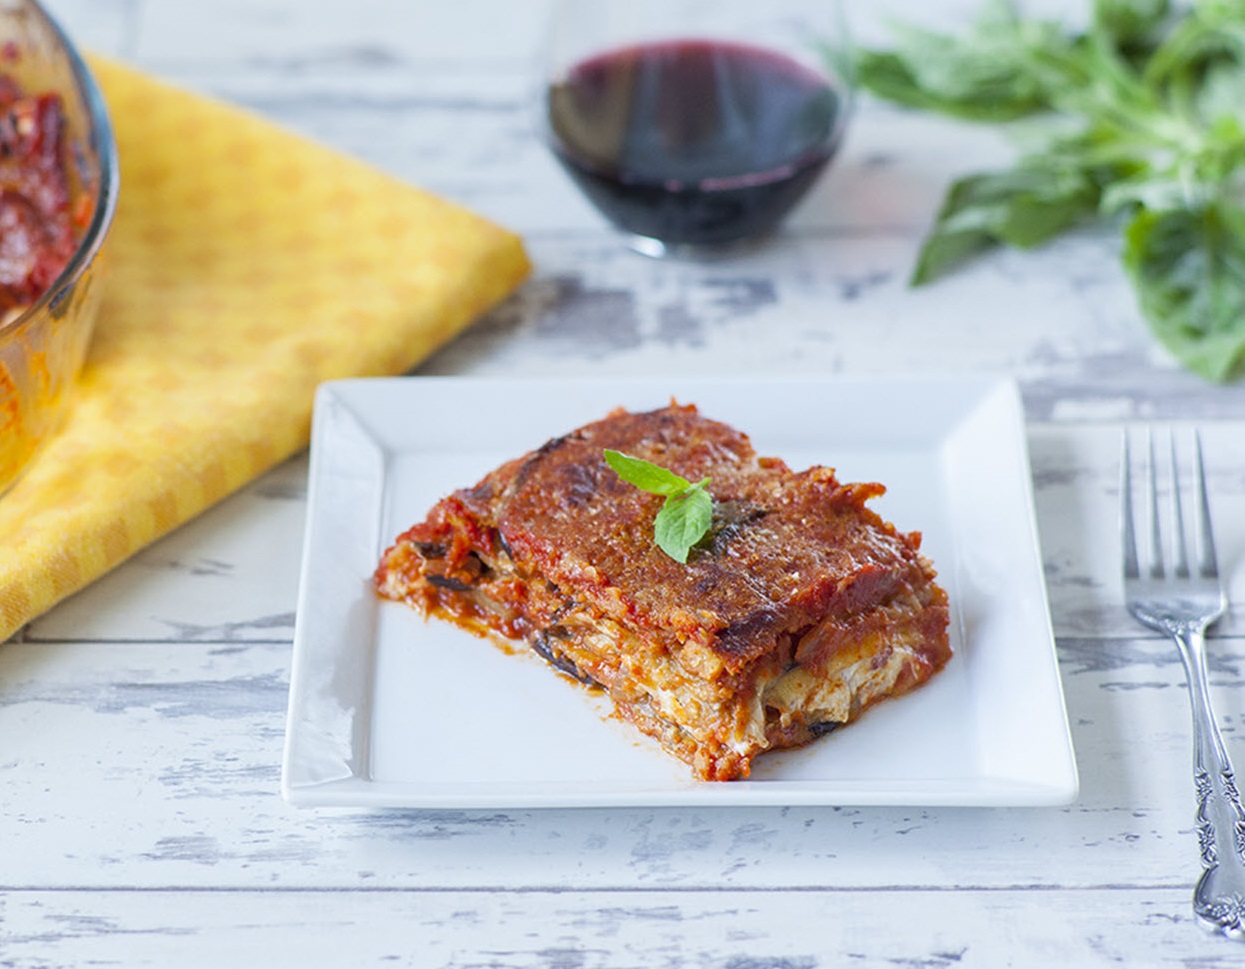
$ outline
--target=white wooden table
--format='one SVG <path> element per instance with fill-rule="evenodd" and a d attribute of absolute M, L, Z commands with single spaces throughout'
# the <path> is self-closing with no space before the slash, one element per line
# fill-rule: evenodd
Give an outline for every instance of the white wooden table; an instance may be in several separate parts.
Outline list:
<path fill-rule="evenodd" d="M 1116 467 L 1121 424 L 1168 419 L 1203 426 L 1221 546 L 1236 609 L 1213 640 L 1212 683 L 1230 750 L 1245 764 L 1245 386 L 1212 387 L 1178 369 L 1150 338 L 1115 262 L 1115 237 L 1087 231 L 1030 254 L 1002 253 L 919 293 L 904 286 L 916 246 L 950 176 L 1006 162 L 1011 150 L 999 134 L 862 103 L 841 159 L 779 240 L 747 259 L 699 264 L 653 262 L 625 251 L 532 138 L 524 110 L 543 3 L 539 0 L 53 0 L 51 5 L 82 43 L 192 88 L 236 102 L 477 210 L 525 235 L 537 271 L 522 292 L 420 368 L 426 374 L 909 373 L 954 369 L 1015 375 L 1025 399 L 1040 535 L 1082 793 L 1071 807 L 1037 809 L 813 808 L 483 811 L 296 810 L 278 792 L 307 468 L 304 456 L 278 468 L 0 645 L 0 966 L 512 966 L 516 967 L 1133 966 L 1215 967 L 1245 964 L 1245 947 L 1201 933 L 1190 915 L 1190 888 L 1199 871 L 1193 821 L 1189 717 L 1182 672 L 1174 650 L 1127 619 L 1117 576 Z M 943 0 L 936 15 L 952 23 L 976 4 Z M 852 15 L 878 12 L 861 0 Z"/>

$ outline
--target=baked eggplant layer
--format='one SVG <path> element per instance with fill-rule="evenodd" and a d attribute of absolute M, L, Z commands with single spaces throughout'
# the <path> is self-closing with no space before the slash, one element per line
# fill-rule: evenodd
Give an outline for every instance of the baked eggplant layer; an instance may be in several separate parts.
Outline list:
<path fill-rule="evenodd" d="M 497 469 L 476 485 L 447 496 L 385 552 L 374 576 L 379 593 L 479 633 L 524 641 L 563 673 L 607 692 L 619 714 L 691 765 L 696 776 L 712 781 L 748 777 L 753 759 L 768 750 L 802 745 L 855 718 L 874 702 L 909 691 L 937 672 L 949 659 L 947 599 L 929 562 L 919 553 L 920 535 L 900 533 L 864 506 L 884 489 L 876 484 L 841 484 L 827 467 L 794 472 L 778 459 L 757 457 L 746 434 L 700 416 L 694 407 L 673 405 L 645 413 L 615 412 Z M 619 480 L 602 459 L 607 447 L 665 466 L 692 481 L 708 476 L 715 503 L 714 527 L 684 565 L 671 559 L 652 543 L 652 521 L 662 501 Z"/>

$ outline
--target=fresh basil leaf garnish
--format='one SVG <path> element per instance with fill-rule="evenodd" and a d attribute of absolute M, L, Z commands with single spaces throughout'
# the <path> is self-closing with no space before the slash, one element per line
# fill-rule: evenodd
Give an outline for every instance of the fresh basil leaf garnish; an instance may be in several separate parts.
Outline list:
<path fill-rule="evenodd" d="M 672 558 L 681 563 L 686 563 L 690 549 L 702 539 L 712 526 L 713 502 L 703 482 L 693 486 L 683 494 L 669 498 L 655 517 L 654 524 L 654 542 Z"/>
<path fill-rule="evenodd" d="M 647 492 L 669 497 L 680 495 L 693 486 L 688 480 L 662 467 L 642 459 L 636 458 L 615 450 L 605 449 L 604 454 L 607 464 L 624 480 Z"/>
<path fill-rule="evenodd" d="M 654 520 L 654 542 L 670 557 L 681 563 L 686 563 L 690 551 L 708 532 L 712 524 L 713 500 L 707 489 L 709 478 L 693 483 L 669 470 L 647 461 L 610 449 L 604 449 L 605 460 L 621 479 L 647 492 L 665 497 L 665 501 Z"/>

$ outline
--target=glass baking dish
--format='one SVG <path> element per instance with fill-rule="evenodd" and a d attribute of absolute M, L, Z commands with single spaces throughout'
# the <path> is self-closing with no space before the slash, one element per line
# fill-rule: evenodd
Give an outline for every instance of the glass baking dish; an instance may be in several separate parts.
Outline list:
<path fill-rule="evenodd" d="M 0 74 L 13 78 L 27 95 L 54 91 L 61 97 L 64 126 L 64 165 L 68 176 L 71 209 L 78 217 L 77 247 L 64 268 L 32 303 L 9 311 L 0 321 L 0 494 L 9 488 L 63 421 L 76 380 L 84 360 L 100 305 L 106 257 L 104 244 L 115 210 L 118 187 L 116 147 L 107 108 L 89 68 L 63 29 L 35 0 L 0 0 Z"/>

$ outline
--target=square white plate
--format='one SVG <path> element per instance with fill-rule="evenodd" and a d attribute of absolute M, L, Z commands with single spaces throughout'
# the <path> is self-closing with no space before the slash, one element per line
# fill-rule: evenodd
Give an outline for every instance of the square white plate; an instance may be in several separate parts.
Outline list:
<path fill-rule="evenodd" d="M 1074 800 L 1078 783 L 1052 638 L 1036 532 L 1022 410 L 1014 383 L 990 378 L 960 377 L 782 380 L 661 378 L 569 381 L 407 378 L 340 381 L 321 386 L 314 413 L 308 518 L 296 625 L 282 789 L 292 804 L 466 808 L 659 805 L 1053 805 Z M 871 506 L 903 531 L 920 530 L 952 604 L 953 661 L 922 690 L 871 709 L 861 720 L 806 747 L 760 757 L 748 782 L 697 782 L 687 767 L 609 713 L 607 700 L 570 682 L 523 649 L 512 652 L 374 595 L 369 579 L 384 548 L 446 493 L 474 483 L 498 464 L 622 405 L 634 410 L 663 406 L 672 396 L 748 433 L 759 453 L 781 456 L 795 469 L 818 463 L 836 468 L 841 480 L 881 480 L 890 490 Z"/>

